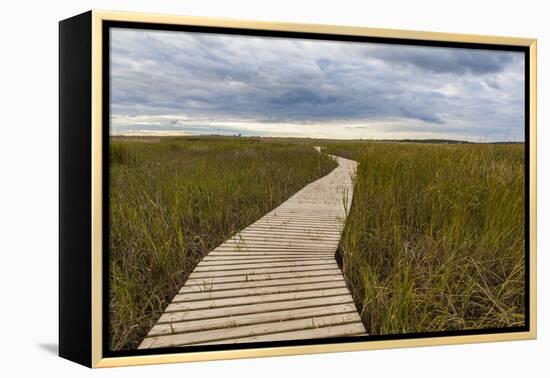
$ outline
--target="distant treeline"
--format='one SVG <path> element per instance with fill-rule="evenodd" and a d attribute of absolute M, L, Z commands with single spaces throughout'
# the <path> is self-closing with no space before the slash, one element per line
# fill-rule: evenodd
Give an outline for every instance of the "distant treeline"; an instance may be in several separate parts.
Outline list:
<path fill-rule="evenodd" d="M 509 141 L 482 142 L 475 142 L 458 140 L 440 139 L 401 139 L 397 140 L 369 140 L 372 141 L 388 142 L 405 143 L 420 143 L 441 144 L 522 144 L 525 142 Z"/>
<path fill-rule="evenodd" d="M 398 143 L 414 143 L 437 144 L 524 144 L 524 142 L 510 141 L 480 142 L 474 142 L 461 140 L 443 139 L 342 139 L 320 138 L 312 138 L 300 137 L 296 138 L 290 137 L 255 136 L 226 135 L 212 134 L 210 135 L 161 136 L 156 135 L 152 136 L 127 136 L 121 135 L 115 136 L 111 136 L 114 140 L 121 141 L 146 141 L 151 138 L 158 142 L 162 138 L 169 138 L 173 140 L 189 140 L 200 141 L 223 140 L 231 140 L 235 139 L 255 141 L 267 141 L 272 140 L 280 142 L 313 142 L 317 141 L 330 142 L 375 142 Z"/>

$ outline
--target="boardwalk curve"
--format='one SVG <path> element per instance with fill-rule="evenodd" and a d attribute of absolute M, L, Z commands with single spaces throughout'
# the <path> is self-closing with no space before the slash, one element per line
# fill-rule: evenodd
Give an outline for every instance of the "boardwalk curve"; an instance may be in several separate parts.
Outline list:
<path fill-rule="evenodd" d="M 251 342 L 323 338 L 366 334 L 365 330 L 335 258 L 335 254 L 351 203 L 353 191 L 352 177 L 358 165 L 355 161 L 333 156 L 339 165 L 327 175 L 307 185 L 282 204 L 210 252 L 198 265 L 139 347 L 141 349 L 189 345 L 242 343 Z"/>

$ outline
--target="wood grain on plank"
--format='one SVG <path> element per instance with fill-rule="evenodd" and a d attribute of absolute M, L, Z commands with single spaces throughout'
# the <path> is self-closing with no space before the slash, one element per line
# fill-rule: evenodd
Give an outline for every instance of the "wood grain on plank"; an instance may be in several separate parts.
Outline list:
<path fill-rule="evenodd" d="M 355 312 L 355 307 L 351 304 L 338 304 L 334 305 L 326 305 L 318 307 L 310 307 L 297 309 L 283 310 L 225 317 L 209 319 L 205 319 L 183 322 L 177 322 L 158 324 L 151 329 L 150 336 L 167 335 L 177 333 L 182 333 L 233 327 L 244 325 L 264 323 L 268 323 L 276 321 L 282 321 L 334 314 L 352 313 Z"/>
<path fill-rule="evenodd" d="M 353 302 L 349 295 L 338 295 L 304 299 L 275 302 L 260 303 L 245 305 L 228 307 L 205 309 L 192 311 L 170 312 L 165 312 L 159 319 L 158 323 L 169 323 L 200 319 L 205 319 L 225 317 L 230 317 L 236 315 L 250 314 L 281 310 L 282 309 L 292 309 L 314 307 L 337 304 L 348 304 Z"/>
<path fill-rule="evenodd" d="M 333 314 L 322 316 L 307 317 L 307 318 L 248 325 L 211 330 L 203 330 L 196 332 L 187 332 L 165 335 L 148 337 L 147 343 L 156 347 L 166 347 L 195 344 L 213 341 L 225 340 L 235 338 L 270 334 L 280 332 L 302 330 L 314 330 L 318 328 L 326 328 L 343 324 L 355 323 L 360 321 L 357 312 L 351 312 L 342 314 Z"/>

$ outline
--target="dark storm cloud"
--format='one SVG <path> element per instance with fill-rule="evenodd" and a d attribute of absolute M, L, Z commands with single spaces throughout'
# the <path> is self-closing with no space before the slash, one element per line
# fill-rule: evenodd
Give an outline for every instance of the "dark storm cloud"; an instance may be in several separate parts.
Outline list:
<path fill-rule="evenodd" d="M 404 46 L 396 49 L 381 48 L 369 53 L 369 57 L 375 57 L 397 66 L 411 66 L 421 70 L 435 73 L 472 74 L 488 74 L 501 72 L 514 60 L 514 56 L 510 54 L 494 52 L 489 54 L 487 51 L 467 49 L 436 49 L 427 47 L 411 46 Z"/>
<path fill-rule="evenodd" d="M 401 126 L 403 131 L 428 130 L 433 134 L 470 138 L 500 137 L 521 138 L 523 123 L 523 62 L 519 53 L 492 51 L 269 38 L 115 29 L 111 38 L 111 111 L 114 131 L 179 129 L 183 131 L 207 133 L 210 127 L 212 133 L 244 133 L 248 135 L 271 134 L 269 124 L 294 125 L 293 132 L 308 135 L 315 125 L 326 125 L 326 135 L 339 137 L 338 125 L 356 125 L 345 128 L 349 133 L 340 137 L 359 137 L 352 130 L 370 129 L 373 135 L 396 131 Z"/>

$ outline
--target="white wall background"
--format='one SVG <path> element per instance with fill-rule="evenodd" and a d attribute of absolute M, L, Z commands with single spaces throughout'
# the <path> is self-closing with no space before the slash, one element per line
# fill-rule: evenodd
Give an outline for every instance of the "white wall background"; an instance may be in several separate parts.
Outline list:
<path fill-rule="evenodd" d="M 230 0 L 84 1 L 56 2 L 19 0 L 4 2 L 1 25 L 0 85 L 2 96 L 0 116 L 0 217 L 1 221 L 0 242 L 0 371 L 2 376 L 47 375 L 75 377 L 94 375 L 104 377 L 119 376 L 148 377 L 165 375 L 191 377 L 223 376 L 228 377 L 264 376 L 269 377 L 310 376 L 370 377 L 405 376 L 440 377 L 497 376 L 542 376 L 549 371 L 550 346 L 546 307 L 550 281 L 547 275 L 549 238 L 546 230 L 550 229 L 549 178 L 547 164 L 550 159 L 548 122 L 550 101 L 549 73 L 550 61 L 548 14 L 543 1 L 471 0 L 452 1 L 406 0 L 358 1 L 342 0 L 324 1 L 274 0 L 262 1 Z M 58 148 L 57 119 L 58 21 L 92 8 L 305 23 L 320 23 L 434 31 L 535 37 L 539 39 L 539 244 L 539 340 L 532 341 L 347 353 L 111 369 L 94 372 L 56 357 L 57 331 L 57 306 L 58 188 L 57 154 Z"/>

